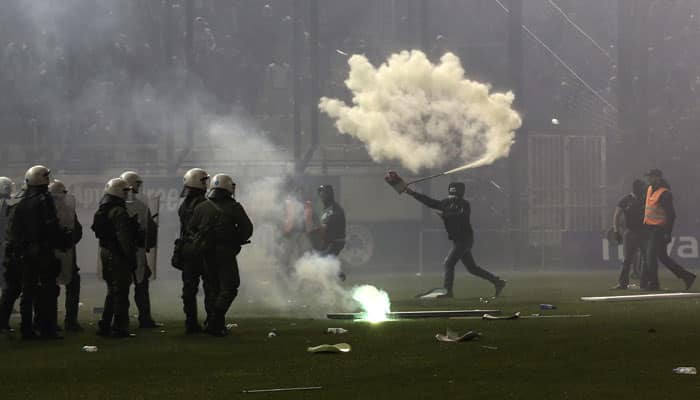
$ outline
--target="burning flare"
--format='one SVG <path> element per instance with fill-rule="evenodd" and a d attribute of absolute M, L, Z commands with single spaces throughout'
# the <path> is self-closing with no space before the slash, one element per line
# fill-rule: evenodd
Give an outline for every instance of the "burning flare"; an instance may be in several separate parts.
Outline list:
<path fill-rule="evenodd" d="M 364 317 L 363 320 L 373 323 L 387 321 L 388 319 L 388 313 L 390 313 L 390 301 L 388 293 L 373 286 L 369 285 L 363 285 L 353 289 L 352 294 L 352 299 L 359 303 L 364 313 Z"/>

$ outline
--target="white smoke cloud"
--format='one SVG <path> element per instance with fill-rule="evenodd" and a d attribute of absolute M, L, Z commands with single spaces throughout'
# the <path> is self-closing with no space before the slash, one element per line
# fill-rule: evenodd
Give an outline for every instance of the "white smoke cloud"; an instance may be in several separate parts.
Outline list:
<path fill-rule="evenodd" d="M 324 318 L 328 312 L 351 312 L 360 310 L 362 302 L 353 298 L 354 288 L 346 288 L 338 278 L 341 271 L 341 261 L 335 257 L 325 257 L 312 252 L 308 238 L 300 240 L 291 245 L 300 245 L 293 257 L 298 257 L 286 272 L 285 251 L 289 250 L 287 240 L 282 233 L 285 217 L 286 201 L 296 202 L 293 208 L 303 209 L 303 200 L 288 196 L 285 176 L 293 172 L 293 165 L 286 163 L 290 156 L 275 146 L 256 125 L 254 121 L 242 114 L 235 114 L 225 117 L 215 118 L 200 122 L 204 139 L 223 151 L 224 155 L 230 160 L 243 162 L 261 157 L 269 161 L 277 161 L 281 167 L 270 176 L 242 182 L 237 186 L 237 198 L 247 211 L 255 225 L 255 231 L 250 245 L 244 247 L 238 258 L 241 277 L 241 295 L 236 306 L 255 305 L 255 316 L 266 315 L 289 317 Z M 216 173 L 229 173 L 238 181 L 236 171 L 209 171 L 210 176 Z M 206 168 L 207 161 L 202 160 L 202 166 Z"/>
<path fill-rule="evenodd" d="M 414 172 L 427 168 L 441 167 L 456 160 L 474 167 L 490 164 L 499 159 L 507 156 L 514 141 L 514 131 L 521 126 L 520 116 L 511 108 L 515 96 L 511 93 L 491 92 L 491 87 L 487 84 L 467 79 L 458 57 L 451 53 L 446 53 L 437 64 L 432 64 L 421 51 L 404 51 L 391 57 L 377 69 L 363 55 L 354 55 L 349 59 L 350 71 L 346 84 L 353 96 L 352 106 L 336 99 L 321 98 L 319 108 L 336 121 L 336 127 L 342 133 L 351 135 L 364 143 L 374 161 L 397 160 L 406 168 Z"/>

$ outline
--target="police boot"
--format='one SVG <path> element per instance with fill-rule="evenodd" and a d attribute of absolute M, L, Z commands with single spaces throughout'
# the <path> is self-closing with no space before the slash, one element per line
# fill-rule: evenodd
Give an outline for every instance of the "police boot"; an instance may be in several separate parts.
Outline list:
<path fill-rule="evenodd" d="M 202 327 L 199 323 L 195 321 L 196 322 L 187 322 L 186 325 L 185 330 L 185 334 L 195 334 L 203 332 L 203 328 Z"/>
<path fill-rule="evenodd" d="M 110 323 L 102 320 L 101 319 L 98 323 L 98 329 L 96 333 L 98 336 L 107 337 L 111 336 L 112 331 Z"/>
<path fill-rule="evenodd" d="M 212 336 L 223 337 L 228 335 L 228 331 L 225 327 L 225 314 L 218 311 L 214 311 L 211 315 L 208 321 L 206 332 Z"/>
<path fill-rule="evenodd" d="M 84 328 L 77 322 L 79 321 L 64 321 L 64 328 L 66 331 L 75 332 L 80 332 L 84 331 Z"/>

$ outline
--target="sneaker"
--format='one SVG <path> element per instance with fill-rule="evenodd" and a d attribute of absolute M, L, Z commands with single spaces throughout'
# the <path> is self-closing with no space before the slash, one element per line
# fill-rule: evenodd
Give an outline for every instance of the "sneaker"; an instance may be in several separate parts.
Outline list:
<path fill-rule="evenodd" d="M 684 281 L 686 286 L 685 289 L 686 291 L 690 290 L 694 283 L 696 279 L 696 275 L 692 274 L 685 278 Z"/>
<path fill-rule="evenodd" d="M 443 294 L 438 295 L 434 298 L 441 299 L 450 299 L 454 297 L 453 292 L 449 291 Z"/>
<path fill-rule="evenodd" d="M 504 280 L 499 278 L 494 284 L 495 290 L 495 296 L 493 297 L 499 297 L 506 286 L 507 282 Z"/>

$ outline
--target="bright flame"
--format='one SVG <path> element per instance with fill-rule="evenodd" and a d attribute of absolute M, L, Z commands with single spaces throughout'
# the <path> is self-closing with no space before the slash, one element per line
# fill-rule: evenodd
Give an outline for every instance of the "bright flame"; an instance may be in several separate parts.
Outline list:
<path fill-rule="evenodd" d="M 387 315 L 390 311 L 390 301 L 388 293 L 373 286 L 369 285 L 362 285 L 364 286 L 355 287 L 352 292 L 352 298 L 359 303 L 364 313 L 364 320 L 374 323 L 389 320 Z"/>

